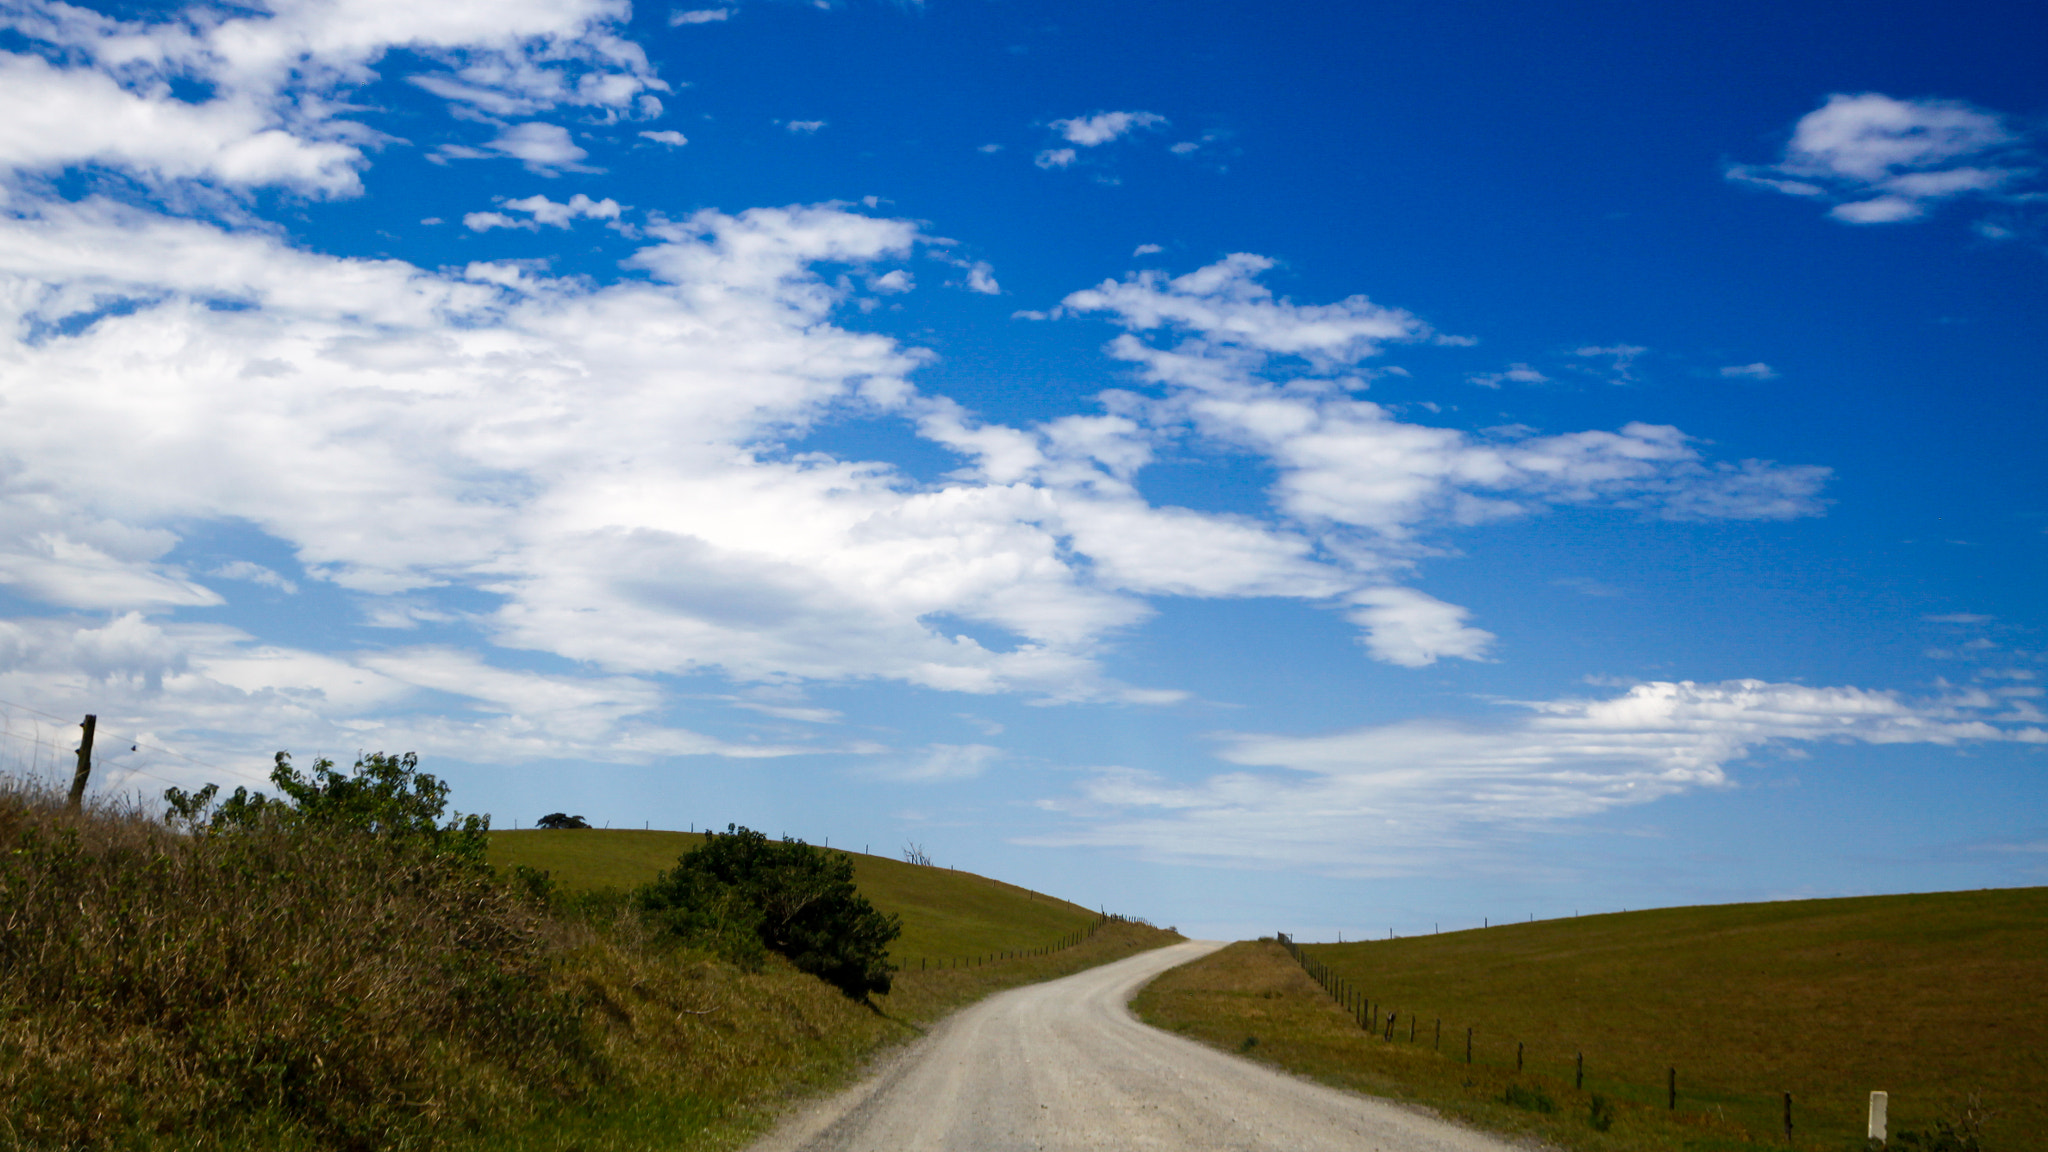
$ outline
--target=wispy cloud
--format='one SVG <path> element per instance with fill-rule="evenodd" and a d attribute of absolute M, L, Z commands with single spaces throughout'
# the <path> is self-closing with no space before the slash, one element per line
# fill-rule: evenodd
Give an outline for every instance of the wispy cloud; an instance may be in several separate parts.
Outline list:
<path fill-rule="evenodd" d="M 1121 769 L 1101 771 L 1073 797 L 1046 803 L 1076 821 L 1073 831 L 1045 841 L 1131 847 L 1161 859 L 1286 865 L 1336 873 L 1414 874 L 1452 867 L 1452 853 L 1486 844 L 1496 852 L 1517 833 L 1698 790 L 1729 786 L 1729 766 L 1764 749 L 1830 743 L 1959 745 L 1983 742 L 2048 743 L 2048 732 L 2004 699 L 1978 693 L 1913 700 L 1890 692 L 1739 680 L 1716 683 L 1652 682 L 1606 697 L 1518 703 L 1525 716 L 1490 724 L 1416 720 L 1311 737 L 1221 734 L 1221 759 L 1247 769 L 1180 784 L 1155 774 Z"/>
<path fill-rule="evenodd" d="M 1761 362 L 1754 362 L 1746 365 L 1728 366 L 1721 367 L 1718 374 L 1725 379 L 1773 380 L 1780 375 L 1768 364 Z"/>
<path fill-rule="evenodd" d="M 1877 93 L 1837 94 L 1799 120 L 1779 162 L 1768 165 L 1730 165 L 1725 172 L 1729 180 L 1830 204 L 1829 216 L 1844 223 L 1866 225 L 1918 220 L 1939 204 L 1967 197 L 2011 201 L 2037 172 L 2021 155 L 2024 137 L 2002 115 L 1958 101 L 1927 98 L 1899 99 Z"/>

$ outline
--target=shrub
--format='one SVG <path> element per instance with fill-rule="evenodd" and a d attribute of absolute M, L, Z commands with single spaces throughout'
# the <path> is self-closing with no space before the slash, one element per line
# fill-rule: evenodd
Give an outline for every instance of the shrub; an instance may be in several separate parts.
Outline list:
<path fill-rule="evenodd" d="M 1588 1121 L 1591 1127 L 1600 1132 L 1605 1132 L 1611 1129 L 1615 1118 L 1611 1103 L 1607 1098 L 1599 1094 L 1592 1094 L 1590 1101 Z"/>
<path fill-rule="evenodd" d="M 380 752 L 358 757 L 349 776 L 336 772 L 331 759 L 316 759 L 310 776 L 302 776 L 291 763 L 289 753 L 279 751 L 270 778 L 283 795 L 277 799 L 239 787 L 227 800 L 214 804 L 219 785 L 209 784 L 192 794 L 175 787 L 166 790 L 167 820 L 197 834 L 272 825 L 287 829 L 320 827 L 363 833 L 389 841 L 408 841 L 481 865 L 488 842 L 488 818 L 458 815 L 446 825 L 439 824 L 450 785 L 417 770 L 417 755 L 388 756 Z"/>
<path fill-rule="evenodd" d="M 852 862 L 842 853 L 830 853 L 789 837 L 775 843 L 759 832 L 729 824 L 727 834 L 714 833 L 634 895 L 636 905 L 651 922 L 674 937 L 710 944 L 736 960 L 756 963 L 766 950 L 785 956 L 797 969 L 822 978 L 855 1000 L 890 991 L 892 966 L 887 961 L 887 947 L 902 931 L 897 917 L 880 913 L 854 888 Z"/>
<path fill-rule="evenodd" d="M 1511 1084 L 1505 1090 L 1504 1102 L 1515 1107 L 1546 1114 L 1550 1114 L 1556 1111 L 1556 1103 L 1540 1089 Z"/>
<path fill-rule="evenodd" d="M 543 815 L 536 823 L 537 829 L 589 829 L 591 826 L 585 818 L 579 815 L 570 815 L 559 812 Z"/>

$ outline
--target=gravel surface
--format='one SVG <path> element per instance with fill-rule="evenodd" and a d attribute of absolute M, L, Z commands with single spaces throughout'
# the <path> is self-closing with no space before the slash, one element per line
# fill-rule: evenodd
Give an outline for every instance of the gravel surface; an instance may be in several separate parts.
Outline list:
<path fill-rule="evenodd" d="M 1055 981 L 1001 992 L 948 1018 L 865 1082 L 786 1121 L 752 1152 L 1010 1152 L 1014 1150 L 1120 1149 L 1436 1152 L 1504 1152 L 1517 1146 L 1430 1117 L 1411 1108 L 1318 1085 L 1139 1023 L 1126 1008 L 1129 1000 L 1151 977 L 1223 946 L 1214 942 L 1189 942 L 1142 954 Z"/>

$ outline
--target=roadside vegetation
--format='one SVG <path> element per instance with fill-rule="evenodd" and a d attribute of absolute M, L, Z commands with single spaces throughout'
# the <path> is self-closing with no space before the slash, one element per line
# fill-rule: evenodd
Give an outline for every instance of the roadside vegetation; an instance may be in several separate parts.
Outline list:
<path fill-rule="evenodd" d="M 1572 1150 L 1784 1147 L 1783 1093 L 1793 1095 L 1793 1148 L 1843 1152 L 1862 1149 L 1869 1091 L 1889 1092 L 1891 1147 L 2000 1152 L 2047 1147 L 2048 1003 L 2037 992 L 2048 944 L 2048 888 L 1671 909 L 1566 919 L 1387 941 L 1303 947 L 1351 1004 L 1370 1003 L 1376 1026 L 1370 1034 L 1275 941 L 1243 943 L 1160 977 L 1135 1003 L 1149 1022 L 1346 1087 L 1417 1102 L 1492 1130 L 1531 1135 Z M 1473 1028 L 1473 1064 L 1464 1063 L 1466 1028 Z M 1670 1073 L 1677 1070 L 1677 1109 L 1669 1108 Z M 1585 1054 L 1584 1088 L 1578 1087 L 1577 1054 Z"/>
<path fill-rule="evenodd" d="M 303 774 L 280 756 L 273 795 L 170 792 L 165 806 L 107 800 L 70 813 L 61 795 L 30 782 L 0 779 L 0 1148 L 273 1149 L 685 1149 L 737 1147 L 797 1094 L 846 1081 L 874 1052 L 985 993 L 1119 958 L 1179 938 L 1137 922 L 1095 916 L 1063 951 L 1047 931 L 1033 956 L 923 972 L 889 971 L 890 913 L 866 902 L 845 857 L 733 829 L 614 891 L 569 888 L 537 868 L 493 867 L 485 821 L 443 814 L 448 790 L 409 758 L 369 756 L 345 773 L 322 761 Z"/>

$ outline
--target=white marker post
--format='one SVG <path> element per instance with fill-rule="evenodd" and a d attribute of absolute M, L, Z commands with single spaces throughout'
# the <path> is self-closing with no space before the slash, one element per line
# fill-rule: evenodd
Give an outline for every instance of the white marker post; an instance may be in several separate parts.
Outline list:
<path fill-rule="evenodd" d="M 1882 1143 L 1887 1140 L 1887 1123 L 1888 1093 L 1883 1091 L 1873 1091 L 1870 1095 L 1868 1127 L 1868 1138 Z"/>

